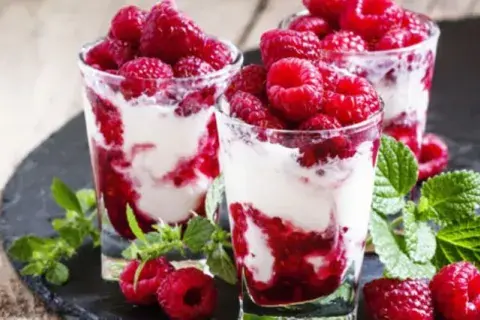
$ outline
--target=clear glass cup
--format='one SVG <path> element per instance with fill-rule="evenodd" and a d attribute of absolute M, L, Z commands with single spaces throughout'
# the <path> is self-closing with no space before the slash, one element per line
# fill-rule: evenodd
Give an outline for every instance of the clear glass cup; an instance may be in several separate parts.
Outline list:
<path fill-rule="evenodd" d="M 436 55 L 436 51 L 440 33 L 439 26 L 426 16 L 414 13 L 429 27 L 430 33 L 429 38 L 422 42 L 406 48 L 358 53 L 336 52 L 328 50 L 322 50 L 319 55 L 321 59 L 358 75 L 365 77 L 372 83 L 384 102 L 385 106 L 385 114 L 383 124 L 384 132 L 409 146 L 415 155 L 419 157 L 426 124 L 426 119 Z M 306 10 L 286 18 L 280 24 L 280 28 L 287 29 L 296 18 L 309 14 Z"/>
<path fill-rule="evenodd" d="M 85 55 L 96 43 L 85 45 L 81 50 L 79 64 L 84 82 L 84 106 L 90 152 L 96 190 L 102 235 L 102 275 L 104 279 L 115 280 L 124 261 L 120 254 L 135 237 L 129 227 L 126 214 L 127 205 L 131 207 L 143 232 L 151 231 L 153 226 L 159 222 L 180 225 L 186 223 L 192 215 L 192 210 L 199 214 L 203 213 L 205 195 L 210 184 L 219 173 L 218 158 L 218 138 L 214 113 L 215 103 L 226 88 L 232 76 L 237 73 L 244 61 L 240 51 L 229 42 L 225 42 L 231 49 L 233 62 L 222 69 L 208 75 L 188 78 L 161 80 L 133 80 L 95 69 L 85 63 Z M 179 263 L 196 263 L 203 261 L 202 257 L 192 256 L 185 260 L 173 251 L 168 258 Z M 148 86 L 148 94 L 132 95 L 132 86 Z"/>
<path fill-rule="evenodd" d="M 376 161 L 382 129 L 383 109 L 362 123 L 339 129 L 318 131 L 300 131 L 265 129 L 247 124 L 230 116 L 228 103 L 223 100 L 217 112 L 217 122 L 220 141 L 220 165 L 224 175 L 235 259 L 242 289 L 240 295 L 241 319 L 297 319 L 354 319 L 357 307 L 357 289 L 364 253 L 373 191 Z"/>

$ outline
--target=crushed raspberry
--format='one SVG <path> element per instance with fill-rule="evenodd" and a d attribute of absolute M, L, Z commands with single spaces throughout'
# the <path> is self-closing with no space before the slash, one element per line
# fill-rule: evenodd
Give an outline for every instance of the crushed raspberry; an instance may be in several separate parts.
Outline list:
<path fill-rule="evenodd" d="M 295 58 L 287 58 L 276 62 L 271 67 L 267 76 L 267 92 L 271 105 L 288 120 L 293 121 L 302 121 L 312 116 L 322 108 L 323 93 L 322 76 L 312 63 L 306 60 Z"/>
<path fill-rule="evenodd" d="M 459 262 L 444 267 L 435 275 L 430 284 L 435 308 L 443 317 L 446 320 L 476 320 L 480 319 L 480 273 L 474 265 L 468 262 Z"/>
<path fill-rule="evenodd" d="M 155 58 L 142 57 L 131 61 L 121 67 L 119 74 L 126 78 L 122 83 L 122 92 L 126 98 L 135 98 L 143 94 L 150 96 L 154 95 L 161 87 L 165 85 L 164 81 L 158 81 L 162 79 L 168 80 L 173 77 L 173 72 L 170 66 Z"/>
<path fill-rule="evenodd" d="M 175 9 L 171 1 L 163 1 L 152 8 L 146 19 L 140 41 L 140 48 L 143 55 L 151 57 L 156 57 L 167 63 L 173 64 L 177 62 L 180 58 L 192 55 L 194 50 L 203 43 L 205 36 L 201 29 L 191 20 Z"/>
<path fill-rule="evenodd" d="M 338 81 L 335 91 L 326 91 L 323 109 L 324 113 L 334 117 L 338 119 L 342 125 L 349 125 L 361 122 L 367 119 L 376 112 L 380 110 L 380 100 L 374 88 L 363 78 L 352 76 L 341 76 Z"/>
<path fill-rule="evenodd" d="M 331 32 L 331 29 L 327 21 L 322 18 L 314 16 L 308 15 L 300 16 L 289 25 L 289 29 L 301 32 L 312 32 L 317 35 L 320 39 L 322 38 Z"/>
<path fill-rule="evenodd" d="M 439 137 L 435 135 L 430 133 L 431 134 L 426 134 L 423 138 L 419 162 L 419 180 L 424 180 L 429 178 L 442 172 L 447 167 L 449 158 L 448 148 L 445 142 Z"/>
<path fill-rule="evenodd" d="M 159 287 L 157 293 L 158 302 L 162 308 L 170 318 L 181 320 L 191 320 L 208 319 L 212 316 L 216 306 L 217 300 L 217 292 L 213 278 L 204 274 L 203 272 L 195 268 L 182 268 L 168 275 L 163 281 Z"/>
<path fill-rule="evenodd" d="M 370 41 L 377 39 L 383 36 L 387 31 L 400 26 L 402 22 L 404 12 L 402 8 L 394 3 L 392 0 L 353 0 L 348 2 L 344 11 L 341 16 L 340 23 L 342 29 L 353 31 L 363 37 L 365 40 Z"/>
<path fill-rule="evenodd" d="M 214 72 L 214 70 L 210 64 L 199 58 L 194 56 L 190 56 L 182 58 L 174 65 L 173 70 L 175 77 L 182 78 L 194 77 L 196 76 L 205 75 Z"/>
<path fill-rule="evenodd" d="M 180 116 L 185 117 L 195 114 L 204 109 L 207 109 L 215 104 L 215 100 L 217 93 L 216 87 L 212 86 L 196 91 L 190 93 L 182 100 L 177 108 L 176 107 L 175 113 Z"/>
<path fill-rule="evenodd" d="M 112 19 L 110 32 L 113 37 L 120 40 L 135 44 L 139 43 L 143 26 L 147 13 L 136 6 L 131 5 L 121 8 Z"/>
<path fill-rule="evenodd" d="M 299 129 L 302 130 L 323 130 L 336 129 L 341 127 L 341 125 L 338 121 L 338 120 L 334 118 L 327 115 L 322 114 L 318 114 L 300 124 Z"/>
<path fill-rule="evenodd" d="M 434 320 L 434 312 L 431 294 L 427 281 L 421 280 L 403 280 L 381 278 L 366 284 L 363 290 L 368 313 L 372 320 L 404 320 L 408 319 L 415 320 Z"/>
<path fill-rule="evenodd" d="M 358 35 L 351 31 L 345 31 L 343 30 L 330 34 L 324 38 L 321 42 L 320 47 L 325 50 L 328 50 L 340 52 L 363 52 L 367 51 L 367 43 Z"/>
<path fill-rule="evenodd" d="M 348 1 L 346 0 L 303 0 L 304 5 L 306 6 L 312 15 L 320 17 L 325 18 L 333 24 L 337 26 L 341 14 L 345 8 L 345 6 Z"/>
<path fill-rule="evenodd" d="M 259 98 L 263 98 L 266 96 L 266 92 L 265 88 L 266 84 L 267 70 L 263 66 L 257 65 L 249 65 L 242 68 L 242 70 L 233 77 L 225 93 L 226 99 L 231 99 L 236 92 L 241 91 L 251 94 Z"/>
<path fill-rule="evenodd" d="M 135 274 L 141 262 L 137 260 L 133 260 L 126 265 L 121 274 L 119 280 L 120 289 L 128 302 L 133 304 L 142 305 L 150 305 L 156 303 L 156 292 L 160 284 L 165 278 L 165 277 L 176 269 L 163 257 L 146 262 L 140 273 L 136 287 L 134 285 Z"/>
<path fill-rule="evenodd" d="M 428 36 L 430 32 L 429 27 L 427 23 L 421 20 L 419 15 L 413 12 L 406 10 L 404 13 L 402 20 L 401 27 L 403 29 L 420 32 L 425 34 Z"/>
<path fill-rule="evenodd" d="M 261 127 L 261 128 L 284 129 L 285 125 L 282 121 L 270 112 L 260 99 L 246 92 L 238 91 L 232 98 L 230 102 L 230 112 L 232 116 L 242 120 L 249 124 Z"/>
<path fill-rule="evenodd" d="M 319 58 L 320 40 L 314 33 L 308 32 L 300 32 L 292 30 L 281 30 L 276 29 L 265 32 L 261 37 L 260 48 L 262 59 L 267 69 L 275 62 L 281 59 L 289 57 L 303 58 L 309 60 L 315 60 Z"/>
<path fill-rule="evenodd" d="M 224 43 L 212 38 L 205 38 L 194 50 L 195 55 L 199 57 L 211 65 L 215 70 L 219 70 L 223 68 L 228 64 L 232 63 L 233 59 L 231 51 L 229 47 Z"/>
<path fill-rule="evenodd" d="M 265 306 L 287 304 L 312 300 L 329 294 L 335 291 L 341 282 L 347 266 L 345 247 L 342 228 L 336 225 L 335 221 L 331 221 L 331 225 L 325 232 L 307 232 L 297 228 L 290 223 L 277 217 L 270 217 L 248 204 L 242 203 L 232 203 L 229 208 L 233 222 L 232 239 L 235 250 L 235 257 L 239 273 L 244 272 L 249 292 L 255 303 Z M 256 239 L 246 239 L 248 223 L 247 218 L 260 229 L 274 259 L 272 278 L 267 282 L 260 282 L 255 280 L 252 273 L 244 264 L 246 257 L 266 254 L 263 252 L 253 251 L 248 245 L 247 240 L 256 241 Z M 314 268 L 308 260 L 316 258 L 321 259 L 322 263 L 318 268 Z"/>
<path fill-rule="evenodd" d="M 407 47 L 414 45 L 423 41 L 427 39 L 427 35 L 425 33 L 403 29 L 394 29 L 389 31 L 376 43 L 375 48 L 376 51 L 395 49 Z"/>

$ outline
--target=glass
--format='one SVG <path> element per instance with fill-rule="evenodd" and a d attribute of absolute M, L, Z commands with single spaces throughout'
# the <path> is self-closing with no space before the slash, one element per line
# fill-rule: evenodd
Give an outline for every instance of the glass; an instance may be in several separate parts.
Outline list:
<path fill-rule="evenodd" d="M 426 120 L 438 41 L 440 34 L 440 30 L 436 24 L 426 16 L 414 13 L 429 27 L 430 35 L 428 39 L 415 45 L 405 48 L 391 50 L 356 53 L 336 52 L 328 50 L 321 50 L 320 55 L 321 59 L 358 75 L 365 77 L 372 83 L 384 102 L 385 106 L 385 114 L 383 124 L 384 132 L 409 146 L 415 155 L 419 157 L 426 124 Z M 286 29 L 299 16 L 309 14 L 305 11 L 289 16 L 280 23 L 280 28 Z"/>
<path fill-rule="evenodd" d="M 88 44 L 81 50 L 79 64 L 84 82 L 84 106 L 87 131 L 101 226 L 102 272 L 103 279 L 116 280 L 124 262 L 121 253 L 135 237 L 129 227 L 126 214 L 127 206 L 131 207 L 143 232 L 150 232 L 154 225 L 161 222 L 176 225 L 184 225 L 192 215 L 192 210 L 202 215 L 206 192 L 213 179 L 219 174 L 218 159 L 218 138 L 213 106 L 233 75 L 238 72 L 243 62 L 243 55 L 232 43 L 225 42 L 231 49 L 233 62 L 220 70 L 204 76 L 176 79 L 147 80 L 143 79 L 129 79 L 95 69 L 85 63 L 85 54 L 96 44 Z M 190 255 L 185 259 L 173 251 L 166 256 L 176 264 L 193 263 L 202 266 L 202 257 Z M 146 94 L 138 96 L 138 85 L 148 89 Z"/>
<path fill-rule="evenodd" d="M 340 129 L 319 131 L 297 131 L 266 129 L 249 125 L 229 116 L 229 104 L 223 100 L 217 113 L 217 122 L 220 141 L 220 164 L 224 177 L 235 258 L 242 289 L 240 296 L 241 313 L 239 319 L 256 319 L 265 316 L 270 319 L 354 319 L 357 307 L 357 291 L 369 221 L 374 181 L 376 160 L 380 141 L 383 110 L 361 123 Z"/>

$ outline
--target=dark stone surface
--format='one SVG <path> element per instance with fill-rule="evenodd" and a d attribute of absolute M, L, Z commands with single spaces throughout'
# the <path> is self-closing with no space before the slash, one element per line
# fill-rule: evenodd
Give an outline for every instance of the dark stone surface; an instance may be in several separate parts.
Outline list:
<path fill-rule="evenodd" d="M 429 116 L 428 130 L 442 135 L 447 141 L 451 151 L 451 169 L 466 168 L 480 170 L 480 114 L 477 110 L 480 105 L 480 83 L 476 74 L 480 68 L 480 42 L 474 40 L 474 36 L 480 29 L 480 20 L 471 19 L 462 21 L 440 23 L 443 32 L 440 44 Z M 49 186 L 53 177 L 58 177 L 74 188 L 91 187 L 91 172 L 83 116 L 79 115 L 32 152 L 23 162 L 5 189 L 0 224 L 0 233 L 7 248 L 13 238 L 30 233 L 46 236 L 53 234 L 50 224 L 52 218 L 62 214 L 50 198 Z M 158 309 L 138 308 L 132 307 L 124 303 L 116 284 L 103 282 L 100 278 L 100 252 L 85 246 L 74 259 L 68 262 L 71 273 L 71 280 L 64 287 L 49 287 L 41 280 L 27 277 L 23 278 L 31 290 L 44 300 L 48 307 L 68 319 L 165 319 Z M 235 289 L 222 284 L 217 320 L 232 320 L 236 318 L 237 308 Z M 381 275 L 380 263 L 372 256 L 367 256 L 365 262 L 362 283 Z M 258 52 L 246 52 L 246 62 L 260 61 Z M 20 265 L 13 263 L 17 271 Z"/>

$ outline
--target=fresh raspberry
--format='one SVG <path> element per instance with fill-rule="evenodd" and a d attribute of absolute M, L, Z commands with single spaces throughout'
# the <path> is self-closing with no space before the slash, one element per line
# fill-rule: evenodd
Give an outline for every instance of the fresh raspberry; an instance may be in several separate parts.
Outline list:
<path fill-rule="evenodd" d="M 181 58 L 192 55 L 194 48 L 198 47 L 203 41 L 205 36 L 201 29 L 190 19 L 186 17 L 175 9 L 170 1 L 163 1 L 152 8 L 146 19 L 140 41 L 140 48 L 143 55 L 151 57 L 159 57 L 162 61 L 173 64 Z"/>
<path fill-rule="evenodd" d="M 304 5 L 306 6 L 312 15 L 322 17 L 328 19 L 332 23 L 338 24 L 338 22 L 340 15 L 343 11 L 348 0 L 303 0 Z"/>
<path fill-rule="evenodd" d="M 409 147 L 409 148 L 418 160 L 420 156 L 421 142 L 418 138 L 422 134 L 418 131 L 423 129 L 418 122 L 406 121 L 404 116 L 400 116 L 398 120 L 395 121 L 391 124 L 384 128 L 384 133 L 385 133 Z"/>
<path fill-rule="evenodd" d="M 434 312 L 431 294 L 427 282 L 423 280 L 406 280 L 388 279 L 378 279 L 366 284 L 363 290 L 367 309 L 372 320 L 434 320 Z"/>
<path fill-rule="evenodd" d="M 117 69 L 127 62 L 134 58 L 136 52 L 134 48 L 128 43 L 120 40 L 114 39 L 106 39 L 98 44 L 89 51 L 86 56 L 86 63 L 91 66 L 98 69 L 102 70 Z"/>
<path fill-rule="evenodd" d="M 291 57 L 301 58 L 311 60 L 315 60 L 319 58 L 320 40 L 314 33 L 308 32 L 300 32 L 292 30 L 282 30 L 274 29 L 264 33 L 261 38 L 260 47 L 262 59 L 267 69 L 275 62 L 281 59 Z"/>
<path fill-rule="evenodd" d="M 143 94 L 150 96 L 154 95 L 166 83 L 158 80 L 163 79 L 167 80 L 173 77 L 173 72 L 170 66 L 155 58 L 142 57 L 131 61 L 122 66 L 119 74 L 126 78 L 122 83 L 122 92 L 126 98 L 135 98 Z"/>
<path fill-rule="evenodd" d="M 377 39 L 383 36 L 387 31 L 400 26 L 403 18 L 403 9 L 391 0 L 352 0 L 347 3 L 345 10 L 341 15 L 340 24 L 342 29 L 353 31 L 363 37 L 365 40 L 370 41 Z"/>
<path fill-rule="evenodd" d="M 449 157 L 448 148 L 445 142 L 439 137 L 435 135 L 430 133 L 431 134 L 426 134 L 423 138 L 421 150 L 420 154 L 419 167 L 419 180 L 424 180 L 442 172 L 447 166 Z"/>
<path fill-rule="evenodd" d="M 246 123 L 264 128 L 280 129 L 284 129 L 285 127 L 281 120 L 272 114 L 260 99 L 248 93 L 239 90 L 232 98 L 230 102 L 230 112 L 232 116 L 240 119 L 246 122 Z"/>
<path fill-rule="evenodd" d="M 174 65 L 173 70 L 175 77 L 182 78 L 194 77 L 196 76 L 205 75 L 214 72 L 214 70 L 211 65 L 199 58 L 194 56 L 190 56 L 182 58 Z"/>
<path fill-rule="evenodd" d="M 363 52 L 367 51 L 367 43 L 358 35 L 351 31 L 346 31 L 342 30 L 331 34 L 327 36 L 322 40 L 320 45 L 322 49 L 340 52 Z"/>
<path fill-rule="evenodd" d="M 300 130 L 326 130 L 339 128 L 342 126 L 341 125 L 338 121 L 338 120 L 330 116 L 322 114 L 318 114 L 300 124 L 299 129 Z"/>
<path fill-rule="evenodd" d="M 230 48 L 224 43 L 212 38 L 205 38 L 203 42 L 195 50 L 195 54 L 211 65 L 215 70 L 219 70 L 223 68 L 227 65 L 231 63 L 233 59 Z"/>
<path fill-rule="evenodd" d="M 160 305 L 170 318 L 177 320 L 194 320 L 207 319 L 211 317 L 216 306 L 217 294 L 213 278 L 206 275 L 201 271 L 195 268 L 183 268 L 171 273 L 161 284 L 157 292 L 157 298 Z"/>
<path fill-rule="evenodd" d="M 320 38 L 322 38 L 331 32 L 332 30 L 327 21 L 322 18 L 309 15 L 304 15 L 306 16 L 301 16 L 295 20 L 290 24 L 289 29 L 301 32 L 307 32 L 309 31 L 314 33 Z"/>
<path fill-rule="evenodd" d="M 176 114 L 183 117 L 187 117 L 209 107 L 213 106 L 215 103 L 216 93 L 217 91 L 215 87 L 208 87 L 203 89 L 189 93 L 181 102 L 175 111 Z"/>
<path fill-rule="evenodd" d="M 134 260 L 128 263 L 123 270 L 120 276 L 119 283 L 121 290 L 128 302 L 139 305 L 145 305 L 154 304 L 156 301 L 156 292 L 161 282 L 165 279 L 167 275 L 174 271 L 176 269 L 163 257 L 146 262 L 140 273 L 136 288 L 134 285 L 135 274 L 141 262 L 137 260 Z"/>
<path fill-rule="evenodd" d="M 316 60 L 312 62 L 319 72 L 321 73 L 325 90 L 335 90 L 338 80 L 340 76 L 339 72 L 332 67 L 332 66 L 321 60 Z"/>
<path fill-rule="evenodd" d="M 249 93 L 259 98 L 263 98 L 266 94 L 265 90 L 267 73 L 266 69 L 262 66 L 258 65 L 249 65 L 242 68 L 242 70 L 233 77 L 225 93 L 226 99 L 231 99 L 236 92 L 241 91 Z"/>
<path fill-rule="evenodd" d="M 480 319 L 480 273 L 474 265 L 468 262 L 459 262 L 444 267 L 435 275 L 430 284 L 435 308 L 443 317 L 446 320 L 476 320 Z"/>
<path fill-rule="evenodd" d="M 414 45 L 423 41 L 427 39 L 427 34 L 420 32 L 414 30 L 412 31 L 405 29 L 394 29 L 389 31 L 376 43 L 375 48 L 376 51 L 395 49 L 407 47 Z"/>
<path fill-rule="evenodd" d="M 369 118 L 369 117 L 380 109 L 380 101 L 376 92 L 366 79 L 355 76 L 341 76 L 338 81 L 335 91 L 325 91 L 324 113 L 334 117 L 338 119 L 342 125 L 349 125 L 361 122 Z"/>
<path fill-rule="evenodd" d="M 130 44 L 121 40 L 111 39 L 106 40 L 107 44 L 107 49 L 110 55 L 112 60 L 116 63 L 118 69 L 127 62 L 133 59 L 136 55 L 136 51 L 134 47 Z"/>
<path fill-rule="evenodd" d="M 271 105 L 288 120 L 293 121 L 302 121 L 312 116 L 322 108 L 323 93 L 322 76 L 312 63 L 306 60 L 295 58 L 286 58 L 274 63 L 270 69 L 267 76 L 267 92 Z"/>
<path fill-rule="evenodd" d="M 429 31 L 429 27 L 427 23 L 421 20 L 420 16 L 416 13 L 406 10 L 404 13 L 402 21 L 401 26 L 402 29 L 411 30 L 417 30 L 415 31 L 424 33 L 428 36 L 430 32 Z"/>
<path fill-rule="evenodd" d="M 110 33 L 117 39 L 131 43 L 138 44 L 140 39 L 143 26 L 147 13 L 136 6 L 132 5 L 121 8 L 112 19 Z"/>

